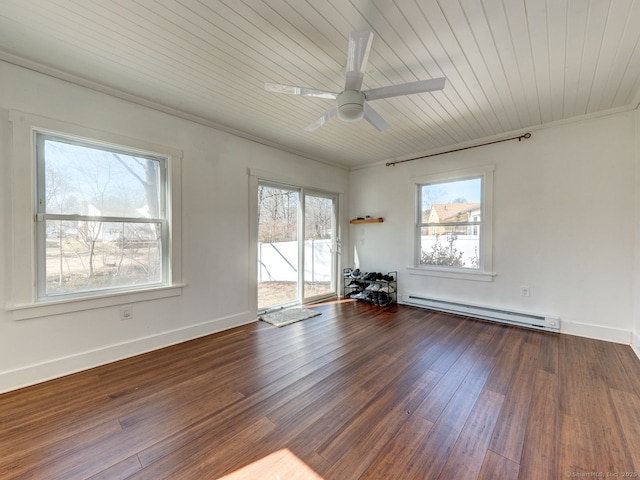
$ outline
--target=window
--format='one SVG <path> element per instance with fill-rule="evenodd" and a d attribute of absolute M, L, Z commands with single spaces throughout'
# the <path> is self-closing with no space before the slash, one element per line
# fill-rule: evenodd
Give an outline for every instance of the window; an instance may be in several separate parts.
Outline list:
<path fill-rule="evenodd" d="M 491 196 L 493 167 L 489 167 L 441 175 L 416 178 L 412 182 L 416 200 L 415 208 L 414 267 L 423 273 L 464 278 L 465 274 L 472 275 L 474 279 L 491 279 Z M 484 274 L 490 274 L 489 278 L 479 278 Z"/>
<path fill-rule="evenodd" d="M 7 275 L 10 279 L 6 308 L 14 321 L 178 296 L 184 287 L 182 278 L 181 151 L 168 146 L 91 127 L 92 118 L 80 119 L 76 124 L 11 109 L 9 114 L 12 130 L 10 179 L 5 184 L 11 196 L 11 228 L 6 230 L 11 253 Z"/>
<path fill-rule="evenodd" d="M 123 149 L 36 132 L 37 192 L 36 212 L 37 294 L 38 298 L 163 284 L 167 284 L 168 246 L 168 224 L 166 214 L 166 158 L 144 155 Z"/>

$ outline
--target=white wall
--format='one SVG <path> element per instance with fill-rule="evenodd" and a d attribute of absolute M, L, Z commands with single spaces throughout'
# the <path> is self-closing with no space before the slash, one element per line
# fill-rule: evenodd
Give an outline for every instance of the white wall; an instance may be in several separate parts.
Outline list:
<path fill-rule="evenodd" d="M 351 254 L 357 258 L 363 270 L 399 270 L 399 293 L 423 293 L 439 298 L 559 316 L 563 332 L 605 339 L 630 344 L 634 318 L 634 289 L 636 181 L 635 111 L 535 130 L 531 139 L 504 143 L 410 162 L 393 167 L 377 166 L 351 172 L 350 211 L 352 216 L 383 216 L 384 223 L 351 226 Z M 497 274 L 492 282 L 429 277 L 409 273 L 413 207 L 409 187 L 411 177 L 457 170 L 484 165 L 495 165 L 494 187 L 493 270 Z M 530 286 L 531 297 L 520 297 L 520 285 Z"/>
<path fill-rule="evenodd" d="M 11 256 L 8 227 L 11 223 L 10 165 L 12 153 L 10 123 L 6 121 L 6 111 L 12 109 L 168 146 L 183 151 L 182 182 L 183 279 L 186 285 L 181 296 L 134 303 L 132 321 L 120 321 L 118 306 L 16 321 L 11 312 L 0 307 L 0 392 L 16 388 L 255 320 L 255 278 L 249 275 L 257 270 L 250 263 L 254 239 L 250 238 L 249 169 L 267 172 L 286 172 L 287 178 L 306 186 L 345 192 L 349 183 L 346 171 L 274 149 L 198 124 L 5 63 L 0 62 L 1 147 L 0 234 L 0 306 L 8 305 L 11 282 L 9 263 Z"/>

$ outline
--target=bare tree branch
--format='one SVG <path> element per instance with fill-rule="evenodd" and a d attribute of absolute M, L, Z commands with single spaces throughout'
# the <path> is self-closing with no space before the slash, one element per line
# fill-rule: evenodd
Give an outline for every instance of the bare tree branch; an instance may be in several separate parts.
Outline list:
<path fill-rule="evenodd" d="M 119 155 L 113 152 L 111 152 L 112 154 L 124 168 L 132 174 L 136 179 L 140 181 L 143 186 L 147 186 L 147 181 L 145 180 L 141 177 L 124 162 Z"/>

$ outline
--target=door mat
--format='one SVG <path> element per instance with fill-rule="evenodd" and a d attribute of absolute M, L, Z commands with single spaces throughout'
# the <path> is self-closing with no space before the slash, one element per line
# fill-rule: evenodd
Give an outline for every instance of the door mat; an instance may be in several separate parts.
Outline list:
<path fill-rule="evenodd" d="M 258 318 L 277 327 L 285 326 L 300 321 L 320 315 L 322 313 L 315 310 L 299 307 L 295 307 L 293 308 L 289 308 L 274 312 L 263 314 Z"/>

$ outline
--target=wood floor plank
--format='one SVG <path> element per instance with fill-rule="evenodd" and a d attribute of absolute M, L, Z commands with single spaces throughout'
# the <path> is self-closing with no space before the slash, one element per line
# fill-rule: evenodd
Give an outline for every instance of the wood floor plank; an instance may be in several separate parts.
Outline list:
<path fill-rule="evenodd" d="M 599 368 L 592 370 L 592 374 L 598 376 L 598 380 L 603 382 L 611 388 L 622 391 L 626 391 L 634 394 L 638 393 L 634 387 L 633 378 L 629 373 L 634 371 L 627 371 L 620 358 L 616 350 L 604 342 L 591 340 L 589 343 L 589 351 L 592 356 L 598 360 L 597 366 L 606 365 L 606 368 Z"/>
<path fill-rule="evenodd" d="M 567 335 L 549 334 L 400 305 L 384 308 L 351 301 L 316 305 L 322 315 L 280 329 L 259 321 L 0 396 L 0 479 L 185 479 L 224 478 L 230 480 L 292 478 L 320 480 L 424 479 L 549 479 L 596 472 L 636 472 L 640 467 L 640 362 L 630 347 Z"/>
<path fill-rule="evenodd" d="M 189 428 L 166 437 L 152 446 L 141 451 L 138 456 L 145 467 L 200 437 L 206 438 L 213 436 L 219 438 L 222 432 L 226 434 L 232 433 L 236 423 L 240 421 L 254 421 L 261 416 L 266 415 L 275 408 L 283 408 L 301 393 L 300 386 L 307 388 L 326 379 L 332 371 L 344 364 L 346 356 L 350 358 L 367 354 L 367 349 L 376 350 L 376 342 L 384 342 L 386 337 L 379 336 L 371 339 L 366 348 L 358 349 L 346 347 L 343 341 L 337 343 L 330 355 L 323 350 L 321 356 L 309 356 L 304 363 L 298 363 L 290 365 L 282 365 L 280 374 L 269 383 L 265 385 L 262 379 L 258 377 L 255 381 L 262 387 L 255 389 L 242 400 L 219 412 L 215 412 L 203 418 Z M 335 368 L 331 369 L 324 368 L 333 363 Z"/>
<path fill-rule="evenodd" d="M 12 472 L 17 471 L 21 472 L 19 478 L 87 478 L 123 460 L 131 454 L 119 455 L 115 452 L 121 444 L 123 433 L 118 421 L 111 421 L 58 442 L 52 443 L 42 450 L 33 451 L 25 455 L 19 455 L 19 447 L 13 451 L 18 453 L 18 458 L 7 456 L 7 464 L 4 457 L 0 466 L 0 478 L 11 478 Z M 105 444 L 111 445 L 108 449 L 103 448 Z M 42 451 L 46 452 L 46 456 L 42 456 Z M 96 449 L 96 445 L 103 446 Z"/>
<path fill-rule="evenodd" d="M 610 346 L 615 351 L 622 366 L 626 374 L 629 383 L 628 388 L 630 389 L 634 389 L 636 395 L 640 395 L 640 359 L 629 345 L 613 344 Z"/>
<path fill-rule="evenodd" d="M 442 479 L 455 478 L 476 478 L 480 473 L 498 416 L 500 412 L 504 399 L 503 395 L 484 389 L 473 408 L 440 475 Z"/>
<path fill-rule="evenodd" d="M 92 476 L 87 480 L 125 480 L 135 473 L 140 471 L 143 468 L 136 456 L 132 456 L 112 466 L 107 468 Z"/>
<path fill-rule="evenodd" d="M 570 381 L 565 384 L 561 383 L 560 402 L 568 408 L 572 419 L 589 429 L 589 448 L 594 459 L 573 459 L 572 467 L 579 468 L 581 464 L 585 470 L 576 470 L 580 472 L 599 471 L 597 472 L 613 472 L 622 471 L 634 462 L 627 442 L 621 434 L 621 427 L 611 395 L 610 383 L 618 383 L 620 379 L 609 378 L 609 372 L 619 372 L 616 365 L 610 363 L 619 361 L 616 355 L 602 355 L 603 359 L 599 358 L 598 352 L 609 347 L 603 342 L 590 339 L 581 339 L 569 338 L 564 341 L 572 348 L 566 352 L 571 354 L 571 360 L 566 362 L 566 367 L 571 369 Z M 565 366 L 561 358 L 561 369 Z M 618 374 L 613 373 L 613 378 Z"/>
<path fill-rule="evenodd" d="M 252 417 L 256 423 L 262 420 L 256 415 L 267 414 L 272 415 L 282 423 L 286 432 L 285 441 L 310 421 L 309 416 L 318 422 L 322 420 L 323 408 L 330 406 L 330 402 L 322 397 L 317 408 L 303 401 L 299 408 L 305 409 L 308 415 L 288 415 L 283 419 L 275 414 L 280 411 L 283 415 L 296 410 L 299 396 L 305 394 L 305 388 L 300 388 L 298 384 L 303 383 L 308 388 L 315 387 L 315 393 L 329 385 L 329 391 L 324 393 L 333 400 L 338 397 L 330 391 L 339 388 L 344 379 L 338 374 L 334 375 L 339 379 L 330 379 L 324 370 L 319 368 L 318 372 L 325 372 L 323 379 L 318 377 L 307 385 L 305 377 L 278 392 L 278 401 L 274 403 L 275 395 L 266 400 L 259 406 L 255 408 L 242 410 L 234 409 L 222 410 L 217 417 L 205 420 L 197 431 L 197 437 L 185 443 L 183 447 L 174 451 L 166 450 L 164 455 L 134 478 L 158 478 L 167 472 L 171 472 L 180 465 L 184 456 L 193 456 L 196 451 L 207 451 L 219 449 L 225 451 L 224 446 L 238 438 L 235 428 L 237 424 L 241 425 L 248 422 Z M 277 448 L 283 442 L 279 434 L 274 433 L 265 439 L 265 444 L 272 448 Z M 215 422 L 215 429 L 207 426 L 207 422 Z M 385 357 L 380 356 L 380 366 Z M 373 361 L 371 366 L 374 370 L 376 365 Z M 243 404 L 239 401 L 238 408 Z M 270 451 L 263 453 L 268 456 Z M 255 401 L 250 404 L 255 406 Z M 145 456 L 145 462 L 149 459 Z M 256 449 L 258 453 L 262 450 Z"/>
<path fill-rule="evenodd" d="M 520 335 L 511 335 L 509 344 L 504 346 L 493 370 L 487 381 L 486 388 L 500 394 L 505 395 L 509 387 L 513 375 L 519 364 L 519 359 L 521 355 L 521 350 L 525 344 L 524 336 Z"/>
<path fill-rule="evenodd" d="M 347 429 L 343 430 L 342 434 L 325 447 L 317 451 L 321 456 L 329 461 L 332 465 L 330 469 L 322 473 L 325 480 L 339 480 L 358 479 L 372 462 L 382 453 L 387 445 L 400 429 L 411 415 L 412 411 L 417 405 L 436 384 L 439 374 L 431 371 L 426 371 L 423 375 L 410 381 L 413 385 L 401 394 L 398 390 L 395 396 L 390 389 L 379 397 L 356 416 Z"/>
<path fill-rule="evenodd" d="M 78 412 L 74 414 L 71 410 L 59 408 L 57 415 L 49 411 L 52 407 L 42 407 L 47 412 L 43 415 L 36 411 L 32 415 L 25 413 L 25 425 L 22 429 L 10 422 L 10 427 L 4 429 L 4 422 L 0 421 L 0 429 L 3 433 L 0 437 L 0 451 L 5 462 L 11 462 L 31 454 L 37 455 L 38 451 L 50 449 L 54 445 L 69 441 L 86 431 L 98 428 L 106 424 L 114 425 L 117 420 L 117 413 L 104 405 L 109 401 L 105 399 L 97 404 L 88 400 L 82 404 L 82 399 L 78 399 L 79 405 Z M 87 404 L 95 405 L 95 409 L 87 409 Z M 21 442 L 16 444 L 15 438 L 20 438 Z M 31 416 L 36 417 L 38 421 L 31 420 Z"/>
<path fill-rule="evenodd" d="M 519 473 L 519 466 L 517 463 L 503 457 L 488 449 L 480 473 L 476 480 L 514 480 L 518 479 Z M 554 476 L 549 478 L 549 480 L 557 477 Z"/>
<path fill-rule="evenodd" d="M 387 354 L 377 355 L 373 358 L 366 357 L 361 360 L 356 361 L 351 365 L 328 375 L 325 381 L 315 383 L 302 391 L 283 408 L 278 405 L 273 406 L 266 415 L 275 424 L 290 429 L 297 425 L 302 425 L 311 419 L 318 420 L 323 415 L 336 403 L 347 400 L 355 390 L 366 396 L 367 392 L 353 386 L 353 372 L 356 371 L 359 378 L 362 382 L 367 382 L 368 379 L 379 376 L 379 372 L 385 368 L 389 363 L 390 358 Z"/>
<path fill-rule="evenodd" d="M 493 438 L 489 448 L 494 452 L 519 464 L 524 444 L 530 405 L 533 392 L 532 387 L 534 380 L 536 369 L 532 366 L 535 362 L 539 349 L 536 345 L 525 342 L 521 351 L 520 362 L 510 381 L 499 420 L 493 432 Z"/>
<path fill-rule="evenodd" d="M 594 346 L 598 341 L 567 335 L 560 335 L 560 342 L 561 357 L 559 363 L 561 386 L 559 398 L 561 413 L 581 419 L 586 419 L 596 413 L 594 401 L 598 396 L 593 397 L 584 392 L 593 392 L 594 387 L 598 389 L 608 387 L 608 383 L 606 379 L 606 370 L 612 366 L 605 363 L 600 365 Z"/>
<path fill-rule="evenodd" d="M 392 479 L 407 479 L 407 472 L 410 463 L 413 456 L 417 454 L 418 449 L 426 440 L 434 423 L 418 415 L 412 414 L 402 426 L 393 439 L 389 441 L 385 449 L 380 453 L 359 478 L 363 480 Z"/>
<path fill-rule="evenodd" d="M 588 424 L 584 423 L 579 419 L 565 414 L 560 414 L 560 421 L 559 450 L 558 469 L 558 479 L 562 476 L 566 477 L 570 477 L 575 474 L 585 474 L 598 471 L 596 468 L 597 461 L 594 455 L 593 442 L 590 429 Z"/>
<path fill-rule="evenodd" d="M 621 426 L 624 439 L 628 446 L 632 458 L 632 464 L 628 465 L 622 465 L 622 470 L 618 473 L 625 472 L 636 472 L 640 473 L 640 396 L 629 393 L 625 391 L 611 390 L 612 397 Z"/>
<path fill-rule="evenodd" d="M 188 464 L 174 463 L 175 468 L 172 472 L 165 467 L 156 478 L 192 478 L 196 479 L 217 478 L 236 471 L 238 466 L 252 463 L 256 451 L 266 436 L 275 430 L 275 425 L 264 416 L 229 439 L 230 448 L 214 448 L 210 446 L 203 448 L 198 445 L 194 444 L 191 452 L 180 452 L 181 458 L 189 458 Z"/>
<path fill-rule="evenodd" d="M 500 328 L 494 329 L 495 331 L 490 341 L 487 342 L 485 350 L 483 354 L 490 356 L 501 357 L 503 354 L 503 350 L 514 342 L 514 332 L 520 331 L 521 329 L 514 328 L 507 325 L 500 325 Z"/>
<path fill-rule="evenodd" d="M 558 373 L 559 357 L 560 334 L 556 334 L 537 332 L 542 340 L 540 348 L 540 352 L 538 360 L 537 367 L 550 373 Z"/>
<path fill-rule="evenodd" d="M 187 390 L 169 399 L 162 399 L 150 398 L 148 402 L 154 402 L 153 408 L 141 406 L 132 413 L 127 412 L 120 419 L 121 426 L 127 432 L 144 438 L 152 435 L 159 430 L 163 431 L 167 435 L 181 430 L 184 424 L 195 423 L 202 419 L 204 412 L 220 411 L 236 403 L 244 398 L 239 392 L 227 389 L 214 389 L 210 391 L 204 390 L 196 390 L 203 395 L 193 395 L 193 390 Z"/>
<path fill-rule="evenodd" d="M 443 374 L 441 384 L 430 393 L 416 410 L 417 414 L 434 422 L 436 422 L 449 403 L 452 398 L 475 364 L 482 353 L 489 338 L 485 335 L 478 335 L 471 344 L 460 343 L 458 348 L 453 348 L 448 350 L 441 356 L 434 369 Z"/>
<path fill-rule="evenodd" d="M 364 409 L 379 397 L 396 377 L 402 362 L 387 362 L 389 355 L 379 356 L 374 354 L 367 363 L 354 362 L 329 377 L 326 381 L 310 390 L 307 394 L 299 396 L 279 412 L 275 411 L 269 415 L 282 429 L 292 436 L 290 439 L 280 436 L 276 441 L 286 441 L 293 451 L 307 457 L 317 458 L 314 450 L 335 436 L 351 419 L 359 416 Z M 424 348 L 420 368 L 424 368 L 442 352 L 437 345 L 430 345 L 427 337 L 409 350 L 419 355 Z M 397 351 L 408 348 L 405 342 Z M 380 381 L 372 383 L 368 380 L 374 377 Z M 395 365 L 397 370 L 386 368 L 391 364 Z M 330 384 L 331 388 L 327 389 L 326 384 Z M 329 463 L 324 460 L 322 464 Z"/>
<path fill-rule="evenodd" d="M 219 480 L 254 480 L 258 479 L 271 480 L 324 480 L 309 465 L 298 458 L 291 452 L 286 449 L 282 449 L 269 454 L 259 460 L 219 478 Z M 266 475 L 265 472 L 271 472 Z"/>
<path fill-rule="evenodd" d="M 430 432 L 428 437 L 419 450 L 413 457 L 408 469 L 406 478 L 416 479 L 429 478 L 437 479 L 442 469 L 448 460 L 458 438 L 479 396 L 495 362 L 495 357 L 480 356 L 434 425 Z"/>
<path fill-rule="evenodd" d="M 558 454 L 559 414 L 558 403 L 559 387 L 557 374 L 540 369 L 536 371 L 533 387 L 533 392 L 525 434 L 519 476 L 520 480 L 543 480 L 554 478 L 558 473 L 557 458 Z"/>
<path fill-rule="evenodd" d="M 344 454 L 345 446 L 350 444 L 361 434 L 360 430 L 363 426 L 368 428 L 369 422 L 360 420 L 366 418 L 374 421 L 376 413 L 381 411 L 386 412 L 391 411 L 398 404 L 402 404 L 402 409 L 405 409 L 406 392 L 410 391 L 422 377 L 426 377 L 426 381 L 430 385 L 438 378 L 437 373 L 427 370 L 434 359 L 433 351 L 426 348 L 431 343 L 426 339 L 408 351 L 401 361 L 397 361 L 393 364 L 393 368 L 387 368 L 379 372 L 376 378 L 385 380 L 381 382 L 379 390 L 364 389 L 369 395 L 369 400 L 361 405 L 354 417 L 335 432 L 331 439 L 317 449 L 318 453 L 329 461 L 334 462 Z M 414 409 L 417 405 L 407 405 L 406 408 Z M 423 400 L 420 398 L 418 403 Z"/>
<path fill-rule="evenodd" d="M 287 435 L 283 440 L 288 448 L 301 458 L 312 458 L 314 469 L 319 472 L 326 472 L 332 467 L 332 463 L 317 452 L 318 448 L 334 436 L 336 432 L 342 428 L 361 411 L 363 405 L 371 400 L 371 394 L 360 389 L 356 389 L 345 396 L 337 397 L 327 405 L 332 408 L 326 410 L 322 409 L 323 415 L 316 414 L 304 418 L 304 424 L 293 424 L 289 422 L 286 427 Z M 287 438 L 291 433 L 294 438 Z"/>

